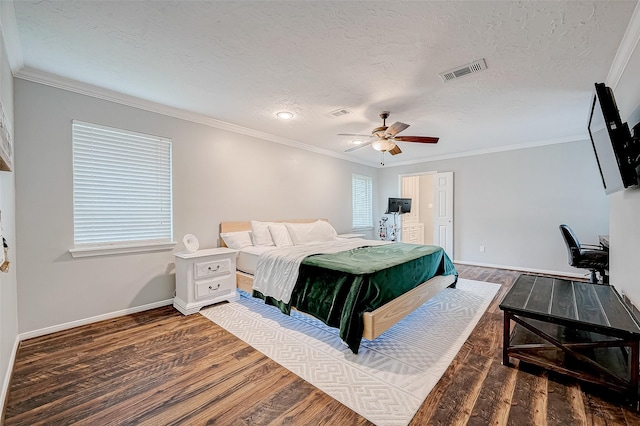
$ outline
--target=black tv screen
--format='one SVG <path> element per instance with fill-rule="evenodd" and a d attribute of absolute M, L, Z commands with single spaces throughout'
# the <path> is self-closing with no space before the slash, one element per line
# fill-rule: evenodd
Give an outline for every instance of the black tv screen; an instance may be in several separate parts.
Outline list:
<path fill-rule="evenodd" d="M 386 214 L 397 213 L 402 214 L 411 212 L 411 198 L 388 198 L 388 205 L 387 209 Z"/>
<path fill-rule="evenodd" d="M 601 83 L 596 83 L 591 106 L 591 111 L 588 128 L 593 148 L 606 194 L 610 194 L 638 184 L 636 171 L 637 161 L 632 149 L 633 144 L 627 123 L 622 123 L 612 90 Z"/>

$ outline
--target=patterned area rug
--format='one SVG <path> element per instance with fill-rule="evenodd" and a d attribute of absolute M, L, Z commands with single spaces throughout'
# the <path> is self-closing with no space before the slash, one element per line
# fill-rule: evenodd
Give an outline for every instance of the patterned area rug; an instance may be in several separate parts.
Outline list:
<path fill-rule="evenodd" d="M 363 340 L 358 355 L 353 354 L 339 338 L 337 331 L 308 316 L 295 312 L 288 316 L 243 292 L 238 302 L 215 305 L 200 311 L 203 315 L 300 377 L 307 381 L 377 425 L 407 425 L 468 337 L 500 287 L 498 284 L 459 279 L 456 289 L 446 289 L 373 341 Z"/>

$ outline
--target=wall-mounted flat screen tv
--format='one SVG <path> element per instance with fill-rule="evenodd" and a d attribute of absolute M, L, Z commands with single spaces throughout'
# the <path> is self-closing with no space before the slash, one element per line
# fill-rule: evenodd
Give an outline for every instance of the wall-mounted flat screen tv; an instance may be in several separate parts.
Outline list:
<path fill-rule="evenodd" d="M 588 129 L 606 194 L 610 194 L 638 184 L 638 178 L 636 170 L 638 160 L 634 142 L 631 137 L 627 123 L 622 123 L 612 90 L 602 83 L 596 83 L 592 101 Z"/>
<path fill-rule="evenodd" d="M 388 198 L 388 205 L 387 209 L 386 214 L 396 213 L 403 214 L 411 212 L 411 204 L 412 198 Z"/>

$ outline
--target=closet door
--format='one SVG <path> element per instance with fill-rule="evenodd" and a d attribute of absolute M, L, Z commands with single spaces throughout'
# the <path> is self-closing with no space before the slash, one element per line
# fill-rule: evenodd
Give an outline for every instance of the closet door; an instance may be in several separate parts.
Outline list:
<path fill-rule="evenodd" d="M 434 219 L 434 244 L 443 247 L 450 258 L 453 260 L 453 229 L 454 225 L 453 220 L 453 172 L 444 172 L 442 173 L 437 173 L 435 180 L 435 187 L 434 206 L 435 210 Z"/>
<path fill-rule="evenodd" d="M 401 198 L 412 198 L 411 212 L 400 216 L 402 221 L 401 238 L 402 242 L 417 244 L 424 244 L 424 225 L 419 222 L 419 210 L 420 176 L 416 175 L 417 176 L 410 176 L 402 177 L 402 181 Z"/>
<path fill-rule="evenodd" d="M 402 198 L 411 198 L 412 200 L 411 212 L 402 215 L 403 224 L 408 223 L 419 223 L 419 193 L 420 189 L 419 186 L 420 176 L 414 176 L 402 177 Z"/>

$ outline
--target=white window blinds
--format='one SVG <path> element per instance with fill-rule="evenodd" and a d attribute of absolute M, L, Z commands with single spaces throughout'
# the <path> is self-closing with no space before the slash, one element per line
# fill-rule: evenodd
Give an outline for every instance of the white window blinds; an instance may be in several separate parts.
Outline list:
<path fill-rule="evenodd" d="M 173 236 L 172 219 L 171 139 L 136 133 L 77 121 L 73 121 L 73 173 L 74 241 L 76 245 L 98 245 L 123 243 L 132 244 L 138 242 L 170 242 Z"/>
<path fill-rule="evenodd" d="M 362 228 L 369 228 L 373 226 L 372 205 L 372 178 L 370 177 L 353 174 L 352 177 L 352 225 L 353 229 Z"/>

